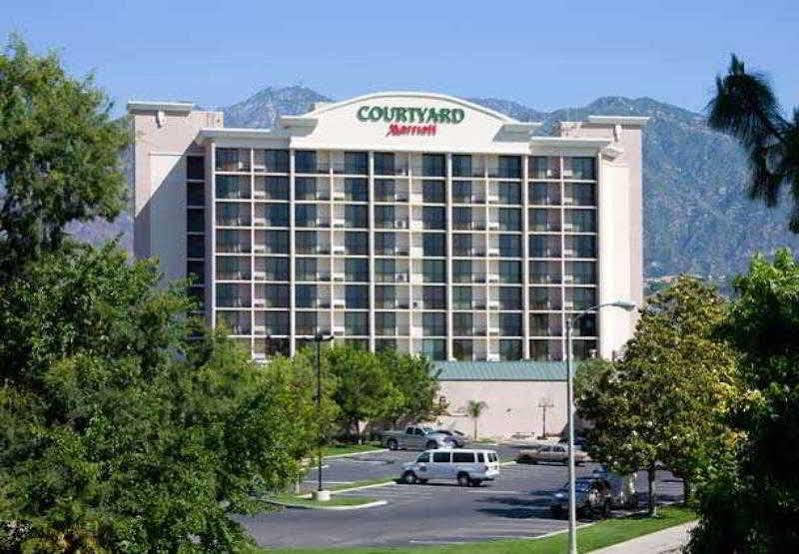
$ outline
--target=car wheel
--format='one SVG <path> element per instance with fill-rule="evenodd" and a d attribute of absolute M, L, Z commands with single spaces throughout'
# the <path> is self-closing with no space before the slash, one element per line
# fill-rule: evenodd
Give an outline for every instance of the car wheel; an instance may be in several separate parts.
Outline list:
<path fill-rule="evenodd" d="M 428 441 L 426 445 L 426 449 L 431 450 L 436 449 L 438 448 L 438 444 L 436 441 L 430 440 L 432 441 Z"/>
<path fill-rule="evenodd" d="M 471 486 L 475 487 L 479 487 L 482 483 L 482 480 L 480 479 L 472 479 L 471 482 Z"/>
<path fill-rule="evenodd" d="M 389 439 L 391 440 L 387 441 L 387 445 L 388 449 L 394 451 L 398 450 L 398 444 L 396 440 L 394 439 Z"/>
<path fill-rule="evenodd" d="M 402 479 L 403 483 L 408 484 L 413 484 L 417 483 L 417 478 L 414 472 L 410 471 L 408 471 L 403 474 Z"/>
<path fill-rule="evenodd" d="M 471 479 L 470 479 L 468 474 L 466 473 L 460 473 L 457 477 L 457 481 L 460 486 L 465 487 L 469 486 L 471 483 Z"/>

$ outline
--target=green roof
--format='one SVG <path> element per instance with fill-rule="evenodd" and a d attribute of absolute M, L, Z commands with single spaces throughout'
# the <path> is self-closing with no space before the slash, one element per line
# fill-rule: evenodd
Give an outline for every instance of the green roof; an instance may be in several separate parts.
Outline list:
<path fill-rule="evenodd" d="M 435 363 L 436 369 L 440 370 L 439 380 L 444 381 L 566 381 L 566 367 L 564 362 L 521 360 L 523 361 L 504 361 L 500 362 L 478 361 L 467 362 L 444 361 Z"/>

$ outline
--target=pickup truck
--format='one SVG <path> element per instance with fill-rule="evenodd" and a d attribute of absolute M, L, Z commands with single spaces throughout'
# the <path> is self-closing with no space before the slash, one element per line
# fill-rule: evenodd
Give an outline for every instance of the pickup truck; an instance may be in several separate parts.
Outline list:
<path fill-rule="evenodd" d="M 445 434 L 437 432 L 433 427 L 411 425 L 402 430 L 394 430 L 384 431 L 381 435 L 381 443 L 391 450 L 404 449 L 427 450 L 442 448 L 452 448 L 456 446 L 456 442 L 452 437 Z"/>

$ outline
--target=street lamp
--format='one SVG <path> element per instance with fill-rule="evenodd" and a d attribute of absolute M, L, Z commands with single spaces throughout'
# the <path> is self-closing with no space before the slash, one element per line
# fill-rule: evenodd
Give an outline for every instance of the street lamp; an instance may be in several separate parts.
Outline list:
<path fill-rule="evenodd" d="M 572 329 L 581 318 L 591 312 L 597 312 L 604 307 L 615 307 L 623 309 L 629 312 L 635 309 L 636 305 L 628 301 L 619 300 L 613 302 L 603 303 L 589 308 L 581 312 L 566 322 L 567 344 L 566 360 L 567 364 L 567 408 L 568 430 L 568 460 L 569 494 L 569 554 L 577 554 L 576 525 L 575 465 L 574 450 L 574 414 L 572 353 Z"/>
<path fill-rule="evenodd" d="M 327 342 L 333 340 L 333 336 L 329 336 L 325 337 L 322 333 L 317 333 L 313 339 L 316 345 L 316 375 L 317 381 L 316 402 L 316 406 L 318 429 L 317 445 L 318 463 L 318 488 L 314 495 L 315 499 L 319 501 L 324 501 L 329 500 L 329 491 L 323 491 L 322 462 L 322 441 L 323 439 L 321 409 L 321 369 L 320 352 L 322 342 Z"/>

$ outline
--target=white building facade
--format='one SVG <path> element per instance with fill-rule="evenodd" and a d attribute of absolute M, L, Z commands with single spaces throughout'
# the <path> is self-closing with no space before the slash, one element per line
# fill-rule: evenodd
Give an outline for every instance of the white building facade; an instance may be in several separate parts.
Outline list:
<path fill-rule="evenodd" d="M 444 361 L 561 361 L 565 354 L 565 324 L 571 316 L 598 303 L 622 299 L 640 303 L 642 296 L 641 130 L 646 118 L 591 116 L 584 122 L 562 123 L 554 136 L 534 136 L 537 127 L 458 98 L 435 94 L 385 92 L 319 106 L 302 116 L 283 116 L 275 129 L 226 129 L 220 112 L 197 111 L 187 103 L 129 102 L 134 132 L 135 255 L 159 258 L 167 280 L 194 276 L 193 294 L 202 301 L 210 325 L 224 325 L 258 359 L 275 352 L 292 355 L 318 332 L 370 349 L 394 348 Z M 584 317 L 574 334 L 575 357 L 612 357 L 632 334 L 636 315 L 613 309 Z"/>

